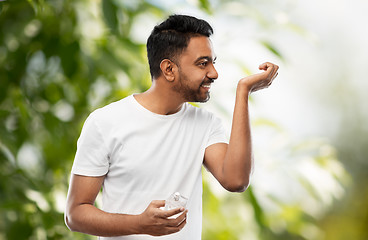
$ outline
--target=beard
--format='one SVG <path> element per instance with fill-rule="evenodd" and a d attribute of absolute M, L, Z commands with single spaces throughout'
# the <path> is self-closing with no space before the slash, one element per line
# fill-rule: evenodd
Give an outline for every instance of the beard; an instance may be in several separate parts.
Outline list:
<path fill-rule="evenodd" d="M 193 86 L 190 85 L 190 81 L 187 75 L 179 71 L 180 73 L 180 77 L 177 85 L 175 85 L 171 88 L 176 92 L 187 102 L 199 102 L 203 103 L 208 101 L 210 98 L 210 92 L 208 91 L 204 92 L 201 88 L 202 84 L 211 83 L 213 82 L 213 80 L 204 78 L 200 84 L 192 84 Z"/>

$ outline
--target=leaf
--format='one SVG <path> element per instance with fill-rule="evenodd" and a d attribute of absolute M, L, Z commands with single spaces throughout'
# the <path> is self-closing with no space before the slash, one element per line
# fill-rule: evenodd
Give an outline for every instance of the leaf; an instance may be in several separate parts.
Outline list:
<path fill-rule="evenodd" d="M 31 225 L 30 221 L 24 220 L 22 221 L 13 222 L 11 225 L 10 223 L 10 225 L 6 231 L 6 235 L 7 239 L 29 239 L 31 236 L 34 230 Z"/>
<path fill-rule="evenodd" d="M 209 14 L 212 14 L 213 11 L 212 11 L 210 2 L 207 0 L 199 0 L 199 7 Z"/>
<path fill-rule="evenodd" d="M 283 131 L 283 128 L 276 123 L 271 120 L 264 118 L 258 118 L 251 123 L 254 124 L 254 126 L 263 126 L 270 127 L 281 132 Z"/>
<path fill-rule="evenodd" d="M 280 52 L 276 49 L 276 47 L 269 42 L 265 41 L 261 41 L 261 44 L 265 47 L 271 52 L 282 60 L 284 60 L 284 58 Z"/>
<path fill-rule="evenodd" d="M 102 3 L 102 7 L 104 19 L 107 25 L 112 31 L 113 32 L 119 32 L 117 31 L 118 21 L 117 14 L 116 14 L 118 9 L 112 2 L 112 1 L 107 0 L 103 0 Z"/>
<path fill-rule="evenodd" d="M 255 196 L 251 187 L 250 186 L 247 190 L 248 193 L 250 198 L 250 203 L 252 204 L 255 216 L 255 218 L 259 226 L 263 228 L 265 227 L 265 220 L 264 213 L 259 203 L 258 202 L 257 198 Z"/>

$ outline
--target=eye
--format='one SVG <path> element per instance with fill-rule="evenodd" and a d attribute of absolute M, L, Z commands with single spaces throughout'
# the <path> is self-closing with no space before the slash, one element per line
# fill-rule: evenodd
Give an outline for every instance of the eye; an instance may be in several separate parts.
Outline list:
<path fill-rule="evenodd" d="M 202 67 L 206 67 L 208 63 L 208 61 L 202 61 L 197 64 Z"/>

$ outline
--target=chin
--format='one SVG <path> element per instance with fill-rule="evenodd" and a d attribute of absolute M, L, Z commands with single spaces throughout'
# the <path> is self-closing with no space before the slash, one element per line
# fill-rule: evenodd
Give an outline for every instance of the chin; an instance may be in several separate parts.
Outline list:
<path fill-rule="evenodd" d="M 209 93 L 206 97 L 206 98 L 197 99 L 199 100 L 195 102 L 197 102 L 204 103 L 208 101 L 209 101 L 210 97 Z"/>
<path fill-rule="evenodd" d="M 183 98 L 187 100 L 187 102 L 196 102 L 203 103 L 207 102 L 210 98 L 210 95 L 208 91 L 206 94 L 193 93 L 189 95 L 189 94 L 185 97 Z"/>

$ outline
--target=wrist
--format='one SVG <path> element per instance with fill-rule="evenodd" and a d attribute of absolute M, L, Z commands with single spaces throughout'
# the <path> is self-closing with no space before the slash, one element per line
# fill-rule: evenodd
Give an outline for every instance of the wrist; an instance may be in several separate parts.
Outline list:
<path fill-rule="evenodd" d="M 144 226 L 143 222 L 143 218 L 142 214 L 138 214 L 140 215 L 132 215 L 132 222 L 133 227 L 132 231 L 135 232 L 132 234 L 144 234 L 145 227 Z"/>
<path fill-rule="evenodd" d="M 237 96 L 248 99 L 249 96 L 251 92 L 251 90 L 249 86 L 245 84 L 240 81 L 237 86 L 236 92 Z"/>

